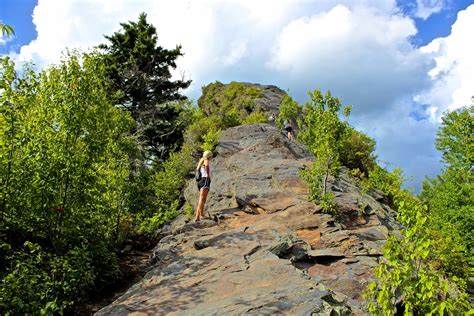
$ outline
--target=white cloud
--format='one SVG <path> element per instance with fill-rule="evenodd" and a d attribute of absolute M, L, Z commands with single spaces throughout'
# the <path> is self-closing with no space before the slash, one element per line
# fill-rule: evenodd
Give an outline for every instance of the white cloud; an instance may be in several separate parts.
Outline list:
<path fill-rule="evenodd" d="M 403 15 L 395 0 L 202 0 L 198 1 L 130 0 L 40 0 L 32 16 L 39 36 L 28 45 L 22 46 L 18 59 L 25 60 L 32 59 L 41 67 L 57 61 L 65 47 L 86 49 L 105 41 L 103 35 L 112 33 L 120 28 L 119 23 L 137 19 L 140 12 L 147 12 L 149 21 L 156 26 L 160 45 L 166 48 L 173 48 L 178 44 L 182 45 L 185 56 L 178 60 L 177 76 L 183 73 L 194 82 L 186 93 L 193 98 L 199 97 L 201 86 L 216 80 L 225 82 L 233 80 L 278 85 L 300 101 L 305 101 L 307 91 L 315 88 L 328 89 L 348 103 L 353 105 L 353 123 L 374 137 L 378 143 L 377 151 L 382 159 L 403 167 L 408 175 L 414 175 L 418 182 L 426 174 L 432 175 L 439 170 L 438 154 L 434 149 L 433 143 L 440 113 L 446 109 L 465 105 L 465 98 L 474 94 L 473 44 L 468 32 L 474 28 L 474 5 L 460 13 L 449 37 L 436 40 L 422 49 L 411 46 L 410 39 L 417 31 L 413 19 Z M 424 18 L 443 9 L 448 1 L 417 0 L 415 16 Z M 412 106 L 414 97 L 418 103 L 427 104 L 426 112 L 435 120 L 412 119 L 412 112 L 424 112 Z"/>
<path fill-rule="evenodd" d="M 474 5 L 472 5 L 464 10 L 459 12 L 456 22 L 452 26 L 451 34 L 444 38 L 439 38 L 434 40 L 426 46 L 421 48 L 421 51 L 426 54 L 427 58 L 433 58 L 436 62 L 435 67 L 431 69 L 429 73 L 432 81 L 431 89 L 419 94 L 414 98 L 419 102 L 430 105 L 427 111 L 429 112 L 430 118 L 433 122 L 439 121 L 444 111 L 456 109 L 471 104 L 471 98 L 474 94 L 474 43 L 472 40 L 472 31 L 474 28 Z"/>
<path fill-rule="evenodd" d="M 138 4 L 132 5 L 128 4 L 126 10 L 124 8 L 125 1 L 95 1 L 91 0 L 81 1 L 67 1 L 39 0 L 33 12 L 33 22 L 36 27 L 38 37 L 30 43 L 22 47 L 19 54 L 19 61 L 25 61 L 32 60 L 42 67 L 58 61 L 65 48 L 72 49 L 78 48 L 87 49 L 104 41 L 103 34 L 110 34 L 119 28 L 119 22 L 137 18 L 141 8 Z"/>
<path fill-rule="evenodd" d="M 437 13 L 444 9 L 447 5 L 447 0 L 417 0 L 417 5 L 415 13 L 415 16 L 426 20 L 429 17 L 433 14 Z"/>
<path fill-rule="evenodd" d="M 428 86 L 428 79 L 427 75 L 431 62 L 410 44 L 409 38 L 417 33 L 413 22 L 410 18 L 395 14 L 381 14 L 371 8 L 356 7 L 352 9 L 343 5 L 337 5 L 328 11 L 297 19 L 288 24 L 280 33 L 272 50 L 272 57 L 268 63 L 269 66 L 287 74 L 291 92 L 299 89 L 295 84 L 305 83 L 305 89 L 317 87 L 330 90 L 355 106 L 353 114 L 366 116 L 377 115 L 388 110 L 399 99 Z"/>

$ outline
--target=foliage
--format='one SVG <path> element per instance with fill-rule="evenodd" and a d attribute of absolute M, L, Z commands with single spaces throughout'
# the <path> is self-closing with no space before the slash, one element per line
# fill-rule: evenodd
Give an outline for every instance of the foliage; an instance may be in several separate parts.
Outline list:
<path fill-rule="evenodd" d="M 191 81 L 178 80 L 172 81 L 171 69 L 176 69 L 176 59 L 182 55 L 181 46 L 169 50 L 157 45 L 158 38 L 155 27 L 147 22 L 145 13 L 141 13 L 137 22 L 121 23 L 122 30 L 106 37 L 110 44 L 103 44 L 99 46 L 104 52 L 103 58 L 106 65 L 106 73 L 112 84 L 110 94 L 115 95 L 119 106 L 129 111 L 138 124 L 139 135 L 146 147 L 146 153 L 150 156 L 155 156 L 161 159 L 165 159 L 170 151 L 174 150 L 176 144 L 181 145 L 184 127 L 177 123 L 181 109 L 166 102 L 186 99 L 179 91 L 190 86 Z"/>
<path fill-rule="evenodd" d="M 2 281 L 0 289 L 0 310 L 9 311 L 6 313 L 19 314 L 25 313 L 32 314 L 53 314 L 64 310 L 72 305 L 78 292 L 83 296 L 86 290 L 94 284 L 94 277 L 90 253 L 85 249 L 75 247 L 62 256 L 57 256 L 45 251 L 37 243 L 25 242 L 24 249 L 13 254 L 11 258 L 12 268 L 10 272 Z"/>
<path fill-rule="evenodd" d="M 325 194 L 321 197 L 320 204 L 320 205 L 324 213 L 330 214 L 333 215 L 337 215 L 337 206 L 335 202 L 335 198 L 334 193 L 330 192 Z"/>
<path fill-rule="evenodd" d="M 196 149 L 201 148 L 203 142 L 205 141 L 204 138 L 210 131 L 216 131 L 220 130 L 223 125 L 220 120 L 216 116 L 212 116 L 206 117 L 203 112 L 199 108 L 194 112 L 193 117 L 194 117 L 193 122 L 188 127 L 184 135 L 184 143 L 191 147 Z"/>
<path fill-rule="evenodd" d="M 398 210 L 398 219 L 405 228 L 402 232 L 402 238 L 391 235 L 383 247 L 384 259 L 375 270 L 375 277 L 379 280 L 369 284 L 365 296 L 369 301 L 368 308 L 370 313 L 374 315 L 392 315 L 396 313 L 397 303 L 404 311 L 404 315 L 423 315 L 436 313 L 440 315 L 449 314 L 460 314 L 468 311 L 470 306 L 465 289 L 465 282 L 457 277 L 447 278 L 437 267 L 441 254 L 448 258 L 458 250 L 450 244 L 450 240 L 441 240 L 434 238 L 425 209 L 419 200 L 409 195 L 406 191 L 400 190 L 395 199 Z"/>
<path fill-rule="evenodd" d="M 376 164 L 376 157 L 374 153 L 375 147 L 375 141 L 366 135 L 350 127 L 346 127 L 346 135 L 341 139 L 340 156 L 341 164 L 345 166 L 351 170 L 358 169 L 366 176 L 369 174 L 369 171 L 374 169 Z"/>
<path fill-rule="evenodd" d="M 184 208 L 184 214 L 188 220 L 191 220 L 193 218 L 194 214 L 194 209 L 192 205 L 186 202 L 184 205 L 183 210 Z"/>
<path fill-rule="evenodd" d="M 376 189 L 382 191 L 393 204 L 395 196 L 400 192 L 400 189 L 404 181 L 402 170 L 400 168 L 396 168 L 390 172 L 376 164 L 370 172 L 367 178 L 362 178 L 361 185 L 364 190 L 372 189 Z"/>
<path fill-rule="evenodd" d="M 456 245 L 461 248 L 461 255 L 455 258 L 451 257 L 449 262 L 444 263 L 440 268 L 447 272 L 466 279 L 474 270 L 474 237 L 472 233 L 474 229 L 474 197 L 472 193 L 474 188 L 474 177 L 472 168 L 473 160 L 472 152 L 473 146 L 474 123 L 473 116 L 474 106 L 469 106 L 446 114 L 443 118 L 436 142 L 436 146 L 442 153 L 444 162 L 447 164 L 441 175 L 433 179 L 427 179 L 423 184 L 423 189 L 421 195 L 422 200 L 428 205 L 433 228 L 444 238 L 448 238 L 456 241 Z M 467 258 L 470 262 L 466 262 L 462 258 Z"/>
<path fill-rule="evenodd" d="M 444 162 L 453 168 L 459 168 L 471 171 L 474 163 L 474 105 L 462 108 L 458 110 L 446 113 L 442 118 L 442 126 L 437 133 L 436 148 L 442 152 Z"/>
<path fill-rule="evenodd" d="M 400 168 L 389 172 L 376 165 L 369 173 L 368 179 L 362 182 L 365 188 L 376 188 L 386 193 L 397 210 L 397 218 L 404 228 L 401 232 L 401 236 L 391 235 L 382 249 L 384 257 L 382 261 L 374 271 L 377 281 L 369 284 L 365 297 L 369 300 L 368 307 L 370 313 L 376 315 L 392 315 L 398 312 L 403 311 L 404 315 L 423 315 L 435 313 L 441 315 L 467 313 L 470 307 L 466 291 L 465 274 L 467 270 L 467 260 L 460 238 L 455 234 L 446 234 L 436 226 L 436 218 L 431 215 L 426 206 L 417 198 L 402 188 L 403 179 Z M 446 230 L 453 230 L 453 226 L 445 223 Z"/>
<path fill-rule="evenodd" d="M 341 102 L 338 98 L 334 98 L 329 91 L 324 95 L 318 89 L 313 92 L 309 92 L 310 102 L 306 103 L 304 109 L 304 118 L 301 124 L 302 128 L 300 132 L 299 137 L 308 147 L 311 152 L 315 155 L 315 160 L 309 170 L 302 170 L 302 177 L 308 182 L 310 190 L 310 199 L 319 201 L 327 192 L 327 183 L 330 175 L 337 177 L 341 167 L 340 156 L 342 140 L 345 134 L 346 126 L 345 122 L 341 122 L 338 116 L 338 113 L 341 107 Z"/>
<path fill-rule="evenodd" d="M 0 312 L 27 313 L 32 310 L 62 310 L 85 294 L 85 288 L 98 288 L 118 277 L 117 259 L 114 252 L 114 245 L 119 242 L 121 218 L 126 211 L 124 189 L 129 172 L 126 148 L 131 146 L 128 132 L 133 126 L 133 120 L 124 112 L 113 107 L 106 94 L 107 86 L 104 80 L 104 68 L 96 55 L 69 55 L 59 64 L 37 74 L 30 68 L 24 69 L 22 78 L 15 72 L 13 63 L 7 58 L 1 60 L 0 79 L 0 231 L 2 264 L 0 273 L 2 300 Z M 21 302 L 13 297 L 24 298 Z"/>
<path fill-rule="evenodd" d="M 463 246 L 465 253 L 464 258 L 470 258 L 470 266 L 474 268 L 474 237 L 472 233 L 474 230 L 474 204 L 473 195 L 474 185 L 471 177 L 466 173 L 459 170 L 448 168 L 443 173 L 435 179 L 428 179 L 424 182 L 421 197 L 425 203 L 429 206 L 429 211 L 433 227 L 443 235 L 458 240 L 457 244 Z M 459 262 L 449 268 L 446 267 L 447 270 L 457 269 L 461 268 Z M 466 268 L 463 274 L 455 273 L 460 277 L 468 271 Z"/>
<path fill-rule="evenodd" d="M 262 110 L 255 107 L 255 99 L 262 97 L 262 91 L 257 87 L 244 83 L 232 82 L 227 85 L 225 85 L 217 81 L 216 82 L 208 85 L 202 88 L 202 94 L 198 101 L 199 108 L 203 111 L 204 115 L 219 118 L 225 127 L 230 127 L 239 125 L 244 121 L 246 117 L 254 111 L 258 112 Z"/>
<path fill-rule="evenodd" d="M 219 139 L 221 134 L 221 130 L 219 128 L 218 130 L 210 129 L 203 137 L 204 142 L 201 147 L 202 151 L 210 150 L 208 151 L 213 151 L 218 142 Z"/>
<path fill-rule="evenodd" d="M 188 145 L 184 145 L 179 152 L 171 153 L 169 158 L 160 166 L 160 170 L 155 174 L 153 183 L 155 194 L 157 198 L 156 203 L 156 211 L 152 214 L 145 214 L 140 225 L 140 231 L 146 233 L 153 234 L 157 228 L 167 221 L 175 218 L 178 214 L 178 210 L 182 204 L 180 200 L 181 190 L 185 183 L 186 177 L 190 171 L 194 168 L 194 162 L 193 155 L 195 150 Z"/>
<path fill-rule="evenodd" d="M 137 126 L 135 134 L 141 144 L 142 151 L 146 159 L 152 160 L 158 163 L 166 159 L 171 152 L 179 148 L 183 143 L 183 135 L 188 123 L 185 119 L 190 103 L 186 100 L 176 102 L 168 102 L 151 106 L 141 112 L 140 116 L 137 120 Z"/>
<path fill-rule="evenodd" d="M 15 34 L 14 31 L 14 30 L 11 26 L 4 24 L 0 22 L 0 34 L 3 36 L 7 36 L 7 37 Z"/>
<path fill-rule="evenodd" d="M 242 123 L 243 124 L 250 124 L 267 123 L 267 118 L 266 116 L 263 112 L 259 111 L 257 112 L 253 112 L 246 117 Z"/>
<path fill-rule="evenodd" d="M 279 109 L 279 113 L 277 118 L 276 123 L 279 128 L 283 128 L 283 124 L 285 121 L 292 122 L 296 122 L 299 127 L 302 122 L 303 109 L 301 105 L 292 99 L 289 95 L 285 95 L 282 99 Z"/>

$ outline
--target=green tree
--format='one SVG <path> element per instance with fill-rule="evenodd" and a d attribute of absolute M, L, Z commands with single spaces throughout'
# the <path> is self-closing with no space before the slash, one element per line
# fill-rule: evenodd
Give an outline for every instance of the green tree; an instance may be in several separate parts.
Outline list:
<path fill-rule="evenodd" d="M 466 289 L 466 281 L 472 272 L 473 216 L 472 153 L 467 149 L 472 147 L 472 108 L 466 108 L 447 114 L 443 119 L 436 143 L 438 149 L 442 151 L 444 161 L 448 164 L 442 174 L 435 179 L 428 179 L 423 185 L 421 200 L 400 188 L 401 182 L 396 175 L 387 173 L 377 167 L 369 173 L 368 182 L 389 193 L 398 213 L 397 219 L 404 227 L 399 238 L 392 235 L 383 247 L 384 258 L 374 272 L 377 282 L 369 283 L 367 295 L 369 312 L 375 315 L 393 315 L 396 311 L 396 304 L 407 315 L 425 315 L 429 314 L 448 315 L 471 315 L 474 311 L 470 306 Z"/>
<path fill-rule="evenodd" d="M 310 189 L 310 200 L 318 200 L 325 197 L 328 190 L 327 186 L 330 175 L 338 177 L 341 167 L 340 156 L 342 140 L 346 129 L 346 123 L 341 121 L 337 115 L 342 105 L 340 99 L 333 97 L 329 91 L 324 96 L 318 89 L 313 92 L 309 92 L 310 101 L 305 104 L 304 110 L 304 119 L 302 122 L 302 129 L 299 134 L 299 138 L 307 145 L 309 149 L 315 156 L 315 160 L 309 170 L 303 171 L 303 177 L 308 181 Z"/>
<path fill-rule="evenodd" d="M 471 271 L 474 266 L 474 237 L 472 233 L 474 229 L 474 185 L 473 163 L 474 137 L 474 106 L 470 106 L 448 113 L 443 117 L 436 141 L 436 146 L 442 153 L 446 166 L 441 174 L 435 178 L 426 180 L 423 184 L 423 189 L 420 196 L 424 202 L 428 205 L 434 228 L 443 235 L 456 240 L 464 249 L 464 255 L 455 257 L 459 259 L 466 258 L 470 259 Z M 462 264 L 463 260 L 451 260 L 442 268 L 447 272 L 462 277 L 467 277 L 467 269 L 466 264 Z"/>
<path fill-rule="evenodd" d="M 180 92 L 189 86 L 192 81 L 178 80 L 171 80 L 171 69 L 177 68 L 176 59 L 183 55 L 180 45 L 170 50 L 163 48 L 157 44 L 158 40 L 156 28 L 147 22 L 145 13 L 141 13 L 137 22 L 121 23 L 122 30 L 106 37 L 110 44 L 103 44 L 99 46 L 105 53 L 104 58 L 106 65 L 106 72 L 112 83 L 112 93 L 115 93 L 119 106 L 129 110 L 133 117 L 137 122 L 137 133 L 145 148 L 147 153 L 160 159 L 164 159 L 175 146 L 181 145 L 184 127 L 177 123 L 180 116 L 181 109 L 166 102 L 173 101 L 178 101 L 186 98 Z"/>
<path fill-rule="evenodd" d="M 472 171 L 474 160 L 474 106 L 470 106 L 446 113 L 442 118 L 442 126 L 437 134 L 436 144 L 436 148 L 442 152 L 444 162 L 450 167 L 464 169 L 468 171 Z"/>
<path fill-rule="evenodd" d="M 123 237 L 122 230 L 123 217 L 127 217 L 125 184 L 129 176 L 129 159 L 126 149 L 134 145 L 128 134 L 134 123 L 129 114 L 114 107 L 107 96 L 107 85 L 104 66 L 96 54 L 82 55 L 74 54 L 65 57 L 60 64 L 50 67 L 38 74 L 29 67 L 23 70 L 21 76 L 16 72 L 13 62 L 8 58 L 1 59 L 0 72 L 0 262 L 0 313 L 25 314 L 35 314 L 41 311 L 46 314 L 60 313 L 82 298 L 93 288 L 98 289 L 114 280 L 119 274 L 115 247 Z"/>

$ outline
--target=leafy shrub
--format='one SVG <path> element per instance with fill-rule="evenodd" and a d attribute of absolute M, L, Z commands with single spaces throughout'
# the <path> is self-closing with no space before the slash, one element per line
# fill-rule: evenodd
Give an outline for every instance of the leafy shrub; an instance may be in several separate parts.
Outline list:
<path fill-rule="evenodd" d="M 286 119 L 289 122 L 297 122 L 298 126 L 300 126 L 302 122 L 303 107 L 293 100 L 289 95 L 285 95 L 282 99 L 279 109 L 279 113 L 277 118 L 276 123 L 279 128 L 283 128 L 283 123 Z"/>
<path fill-rule="evenodd" d="M 339 99 L 332 97 L 329 91 L 324 95 L 318 90 L 309 93 L 311 101 L 305 104 L 304 113 L 304 117 L 301 125 L 302 129 L 300 132 L 299 137 L 308 147 L 311 152 L 315 155 L 315 160 L 309 170 L 304 170 L 302 173 L 303 178 L 308 182 L 311 200 L 319 201 L 327 192 L 327 184 L 330 175 L 337 177 L 339 174 L 341 165 L 340 158 L 340 151 L 341 141 L 344 135 L 346 125 L 338 119 L 338 112 L 341 107 L 341 103 Z"/>
<path fill-rule="evenodd" d="M 45 251 L 37 244 L 25 241 L 25 249 L 16 253 L 12 259 L 12 267 L 7 275 L 3 278 L 0 288 L 0 310 L 15 314 L 49 314 L 60 313 L 72 305 L 78 296 L 84 296 L 86 290 L 94 284 L 94 275 L 92 271 L 92 261 L 87 250 L 79 248 L 73 248 L 63 256 L 57 256 Z"/>
<path fill-rule="evenodd" d="M 376 315 L 392 315 L 396 313 L 396 305 L 399 301 L 403 307 L 405 315 L 448 314 L 454 314 L 459 315 L 469 310 L 470 306 L 466 291 L 465 282 L 457 277 L 447 278 L 436 266 L 440 259 L 440 253 L 450 256 L 455 250 L 443 241 L 434 239 L 425 209 L 417 199 L 412 197 L 404 191 L 394 197 L 398 212 L 398 220 L 406 227 L 402 232 L 401 240 L 392 234 L 382 248 L 384 259 L 374 271 L 378 282 L 369 283 L 365 297 L 369 300 L 368 307 L 370 313 Z M 444 245 L 441 250 L 438 245 Z"/>
<path fill-rule="evenodd" d="M 333 193 L 331 192 L 329 192 L 322 196 L 320 201 L 320 205 L 322 208 L 323 212 L 328 214 L 335 215 L 337 214 L 337 206 L 335 202 L 335 197 Z"/>
<path fill-rule="evenodd" d="M 370 188 L 379 190 L 385 193 L 389 199 L 393 202 L 395 197 L 400 192 L 404 179 L 401 168 L 396 168 L 390 172 L 384 169 L 378 165 L 375 165 L 373 169 L 369 171 L 368 177 L 363 179 L 361 182 L 362 188 L 366 190 Z"/>
<path fill-rule="evenodd" d="M 441 151 L 443 159 L 446 165 L 441 174 L 433 179 L 427 179 L 423 184 L 423 189 L 420 196 L 423 201 L 428 207 L 430 217 L 433 227 L 441 237 L 440 239 L 453 240 L 452 244 L 461 249 L 457 257 L 451 256 L 441 264 L 440 268 L 447 273 L 466 279 L 474 270 L 474 232 L 474 197 L 472 193 L 474 188 L 473 175 L 473 154 L 474 140 L 472 136 L 474 132 L 474 106 L 469 106 L 445 114 L 442 120 L 442 124 L 437 134 L 436 148 Z"/>
<path fill-rule="evenodd" d="M 263 112 L 257 111 L 259 112 L 253 112 L 245 118 L 242 124 L 250 124 L 267 123 L 267 118 Z"/>
<path fill-rule="evenodd" d="M 225 128 L 230 127 L 232 127 L 240 125 L 242 121 L 242 117 L 246 117 L 246 114 L 243 114 L 233 107 L 224 113 L 218 115 L 222 116 L 221 117 L 220 122 L 221 120 L 221 126 Z"/>
<path fill-rule="evenodd" d="M 201 147 L 203 151 L 210 150 L 208 151 L 213 151 L 218 142 L 219 139 L 221 134 L 221 130 L 212 130 L 212 129 L 208 131 L 206 135 L 203 136 L 204 143 L 203 143 Z"/>
<path fill-rule="evenodd" d="M 375 147 L 375 141 L 366 135 L 356 130 L 351 127 L 347 127 L 345 135 L 341 140 L 340 155 L 341 164 L 352 170 L 357 169 L 364 173 L 366 177 L 371 169 L 375 168 L 376 161 L 376 157 L 374 153 Z"/>
<path fill-rule="evenodd" d="M 255 109 L 255 99 L 262 97 L 263 93 L 259 88 L 246 83 L 232 82 L 227 85 L 225 85 L 217 81 L 202 88 L 202 95 L 198 100 L 198 106 L 206 116 L 216 116 L 223 119 L 225 127 L 235 126 L 240 124 L 251 112 L 259 109 Z"/>
<path fill-rule="evenodd" d="M 161 169 L 155 174 L 153 183 L 156 197 L 156 209 L 153 214 L 149 214 L 139 219 L 140 225 L 139 231 L 151 234 L 164 223 L 174 218 L 178 215 L 178 210 L 180 206 L 180 196 L 182 187 L 184 186 L 187 174 L 194 168 L 194 162 L 193 155 L 195 150 L 185 143 L 179 152 L 171 153 L 169 158 L 161 165 Z"/>
<path fill-rule="evenodd" d="M 188 220 L 191 220 L 194 216 L 194 210 L 192 205 L 186 202 L 184 205 L 183 210 L 184 210 L 184 214 Z"/>

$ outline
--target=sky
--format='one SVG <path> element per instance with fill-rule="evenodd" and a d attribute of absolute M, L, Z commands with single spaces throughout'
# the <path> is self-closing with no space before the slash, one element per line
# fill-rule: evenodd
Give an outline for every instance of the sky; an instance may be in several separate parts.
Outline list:
<path fill-rule="evenodd" d="M 199 0 L 34 0 L 0 0 L 0 21 L 13 27 L 16 35 L 9 38 L 0 38 L 0 54 L 12 57 L 19 64 L 32 60 L 40 69 L 58 61 L 65 49 L 79 48 L 85 51 L 104 41 L 104 37 L 120 29 L 119 23 L 137 19 L 141 12 L 147 12 L 149 22 L 157 27 L 159 45 L 171 49 L 180 44 L 185 55 L 179 59 L 175 76 L 193 80 L 192 85 L 184 93 L 195 101 L 199 97 L 202 86 L 217 80 L 222 82 L 239 81 L 276 85 L 289 93 L 293 98 L 302 103 L 308 101 L 307 92 L 314 89 L 329 90 L 352 107 L 350 123 L 376 140 L 376 151 L 380 164 L 388 168 L 401 167 L 417 192 L 425 176 L 432 177 L 440 173 L 442 166 L 440 153 L 433 147 L 443 112 L 471 104 L 474 93 L 474 0 Z"/>

